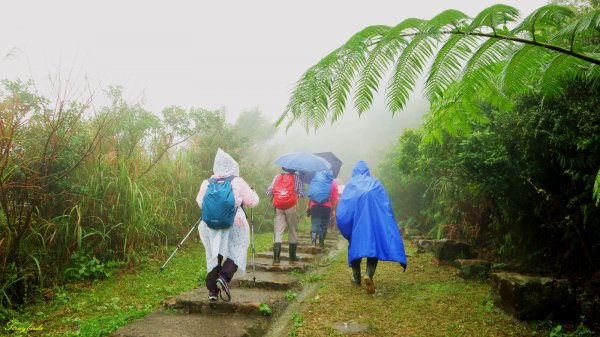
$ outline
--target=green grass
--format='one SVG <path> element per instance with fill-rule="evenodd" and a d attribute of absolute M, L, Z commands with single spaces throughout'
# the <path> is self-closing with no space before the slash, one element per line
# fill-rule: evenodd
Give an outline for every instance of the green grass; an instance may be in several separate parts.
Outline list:
<path fill-rule="evenodd" d="M 294 326 L 292 333 L 296 336 L 339 336 L 343 335 L 329 326 L 333 323 L 353 321 L 369 323 L 372 327 L 369 332 L 354 336 L 545 336 L 549 333 L 547 329 L 524 325 L 495 307 L 492 302 L 489 284 L 481 282 L 466 282 L 456 276 L 457 269 L 446 266 L 439 266 L 430 254 L 417 255 L 413 246 L 407 243 L 407 254 L 411 255 L 408 260 L 409 268 L 404 273 L 400 264 L 380 261 L 374 279 L 377 291 L 374 295 L 368 295 L 363 287 L 353 286 L 350 281 L 352 273 L 347 264 L 347 256 L 346 251 L 341 252 L 323 275 L 322 280 L 316 280 L 320 285 L 302 312 L 303 324 Z M 365 262 L 364 260 L 362 267 L 364 274 Z"/>
<path fill-rule="evenodd" d="M 46 302 L 40 299 L 38 303 L 30 306 L 20 314 L 12 313 L 11 320 L 19 326 L 42 326 L 43 330 L 34 334 L 38 336 L 104 336 L 137 318 L 142 317 L 160 307 L 161 303 L 166 297 L 184 292 L 199 286 L 204 288 L 204 280 L 206 273 L 204 250 L 202 244 L 196 235 L 187 240 L 160 275 L 158 271 L 175 247 L 171 247 L 159 256 L 149 257 L 134 270 L 123 270 L 107 279 L 85 283 L 73 283 L 60 288 L 53 289 L 53 300 Z M 257 252 L 272 248 L 272 233 L 256 234 L 255 243 Z M 249 247 L 248 256 L 250 262 L 251 247 Z M 6 333 L 3 328 L 0 333 Z"/>

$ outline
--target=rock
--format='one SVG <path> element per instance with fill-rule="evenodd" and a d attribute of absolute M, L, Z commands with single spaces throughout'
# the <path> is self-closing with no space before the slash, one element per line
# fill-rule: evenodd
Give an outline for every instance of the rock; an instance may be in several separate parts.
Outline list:
<path fill-rule="evenodd" d="M 412 244 L 417 245 L 419 241 L 420 240 L 429 239 L 425 236 L 419 235 L 414 236 L 410 237 L 410 240 Z"/>
<path fill-rule="evenodd" d="M 458 276 L 465 279 L 470 279 L 483 280 L 487 279 L 490 271 L 491 265 L 490 261 L 474 259 L 469 260 L 465 259 L 458 259 L 454 262 L 459 271 Z"/>
<path fill-rule="evenodd" d="M 428 240 L 422 239 L 418 241 L 417 253 L 429 252 L 433 253 L 436 258 L 441 262 L 452 262 L 457 259 L 467 259 L 471 257 L 471 245 L 460 241 L 446 239 L 438 240 Z"/>
<path fill-rule="evenodd" d="M 574 313 L 575 303 L 575 293 L 570 283 L 564 279 L 556 279 L 548 277 L 530 276 L 507 272 L 497 272 L 491 274 L 492 288 L 492 296 L 495 304 L 508 313 L 519 319 L 525 320 L 548 319 L 566 318 Z"/>

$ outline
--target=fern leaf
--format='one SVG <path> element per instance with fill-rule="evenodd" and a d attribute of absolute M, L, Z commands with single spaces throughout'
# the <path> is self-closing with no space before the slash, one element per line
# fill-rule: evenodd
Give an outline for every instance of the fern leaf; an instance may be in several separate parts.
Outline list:
<path fill-rule="evenodd" d="M 424 95 L 430 102 L 442 96 L 445 89 L 457 79 L 462 68 L 462 64 L 472 54 L 472 50 L 477 44 L 477 37 L 463 34 L 458 34 L 450 37 L 439 51 L 430 68 L 429 74 L 425 86 Z"/>
<path fill-rule="evenodd" d="M 471 22 L 469 27 L 469 31 L 475 31 L 483 27 L 489 28 L 493 31 L 496 31 L 499 25 L 507 25 L 508 23 L 515 22 L 519 15 L 519 11 L 513 7 L 505 5 L 500 4 L 496 4 L 489 7 L 481 11 Z"/>
<path fill-rule="evenodd" d="M 389 30 L 372 50 L 363 69 L 360 74 L 355 95 L 354 105 L 357 110 L 361 114 L 369 109 L 373 101 L 373 93 L 379 90 L 379 84 L 388 68 L 398 54 L 398 50 L 401 46 L 405 46 L 408 42 L 402 37 L 402 33 L 408 31 L 417 29 L 423 22 L 423 20 L 417 19 L 407 19 Z"/>
<path fill-rule="evenodd" d="M 511 35 L 516 35 L 522 32 L 527 32 L 530 38 L 537 41 L 537 32 L 546 29 L 558 30 L 576 14 L 573 11 L 567 7 L 553 4 L 548 4 L 537 9 L 528 16 L 516 27 L 512 30 Z"/>
<path fill-rule="evenodd" d="M 380 38 L 391 29 L 387 26 L 372 26 L 365 29 L 354 36 L 341 48 L 346 52 L 337 69 L 332 88 L 329 107 L 332 112 L 332 122 L 338 119 L 344 111 L 348 95 L 350 92 L 354 77 L 359 70 L 362 69 L 366 61 L 366 56 L 373 41 Z"/>
<path fill-rule="evenodd" d="M 596 206 L 597 208 L 600 204 L 600 168 L 597 174 L 594 185 L 593 192 L 593 198 L 594 198 L 596 202 Z"/>
<path fill-rule="evenodd" d="M 503 77 L 502 83 L 505 90 L 508 94 L 525 93 L 530 92 L 535 90 L 534 85 L 540 80 L 537 76 L 553 53 L 549 51 L 530 44 L 517 47 L 514 54 L 510 57 L 508 62 L 502 73 Z"/>

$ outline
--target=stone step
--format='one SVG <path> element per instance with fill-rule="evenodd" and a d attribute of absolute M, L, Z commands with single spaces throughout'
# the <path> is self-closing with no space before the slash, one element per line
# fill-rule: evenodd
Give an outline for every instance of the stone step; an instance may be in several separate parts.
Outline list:
<path fill-rule="evenodd" d="M 284 297 L 284 291 L 280 290 L 272 290 L 245 288 L 231 288 L 231 294 L 232 298 L 230 302 L 225 302 L 220 299 L 215 302 L 208 301 L 208 291 L 204 288 L 199 288 L 174 296 L 168 297 L 163 301 L 163 305 L 168 309 L 176 309 L 181 312 L 188 313 L 214 314 L 231 313 L 252 316 L 264 316 L 259 308 L 261 303 L 267 304 L 274 312 L 277 310 L 283 310 L 288 304 Z"/>
<path fill-rule="evenodd" d="M 298 245 L 299 249 L 300 247 L 304 247 L 313 246 L 310 240 L 306 240 L 299 239 Z M 337 241 L 335 241 L 325 240 L 324 244 L 326 248 L 332 248 L 337 246 Z M 288 249 L 289 247 L 289 243 L 287 242 L 283 242 L 282 247 L 282 249 Z M 318 242 L 316 246 L 319 246 Z"/>
<path fill-rule="evenodd" d="M 313 255 L 321 253 L 322 248 L 317 246 L 317 247 L 307 244 L 299 244 L 297 247 L 297 253 L 309 254 Z M 289 248 L 290 247 L 286 245 L 282 245 L 282 254 L 288 254 Z M 326 249 L 330 247 L 331 246 L 326 246 Z"/>
<path fill-rule="evenodd" d="M 179 337 L 198 336 L 201 330 L 201 335 L 207 337 L 222 337 L 263 336 L 267 331 L 269 326 L 267 320 L 261 317 L 233 314 L 218 314 L 212 315 L 190 314 L 181 313 L 176 311 L 158 310 L 119 329 L 111 334 L 112 337 Z"/>
<path fill-rule="evenodd" d="M 311 237 L 310 235 L 299 235 L 297 238 L 299 242 L 304 243 L 310 243 L 312 238 Z M 328 235 L 325 238 L 325 243 L 333 243 L 337 242 L 337 238 L 333 238 Z M 318 237 L 317 240 L 318 242 Z"/>
<path fill-rule="evenodd" d="M 299 281 L 298 278 L 286 273 L 278 273 L 263 271 L 256 271 L 256 281 L 253 280 L 253 275 L 251 267 L 250 267 L 244 276 L 239 278 L 234 277 L 230 284 L 232 287 L 249 288 L 255 288 L 275 290 L 287 290 L 299 285 Z"/>
<path fill-rule="evenodd" d="M 296 255 L 300 260 L 302 262 L 312 262 L 316 256 L 313 254 L 297 253 Z M 257 258 L 264 258 L 273 260 L 274 253 L 271 251 L 267 251 L 269 252 L 258 252 L 256 255 Z M 280 259 L 282 260 L 289 261 L 289 254 L 286 252 L 282 252 L 280 255 Z"/>
<path fill-rule="evenodd" d="M 305 263 L 301 262 L 290 263 L 289 261 L 281 260 L 280 266 L 272 266 L 273 259 L 260 258 L 256 258 L 256 271 L 279 272 L 297 272 L 304 273 L 306 269 Z M 252 259 L 250 258 L 247 265 L 247 272 L 252 270 Z"/>

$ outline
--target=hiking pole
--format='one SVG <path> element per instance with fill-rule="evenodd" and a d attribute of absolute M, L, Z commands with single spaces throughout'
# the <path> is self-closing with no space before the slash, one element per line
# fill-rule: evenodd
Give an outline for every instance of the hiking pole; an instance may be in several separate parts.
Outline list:
<path fill-rule="evenodd" d="M 254 227 L 253 212 L 253 208 L 251 208 L 251 219 L 252 237 L 252 258 L 253 276 L 253 280 L 254 284 L 256 283 L 255 264 L 255 240 Z"/>
<path fill-rule="evenodd" d="M 175 250 L 170 256 L 160 269 L 159 272 L 160 274 L 164 269 L 165 267 L 180 248 L 180 247 L 189 236 L 199 224 L 200 220 L 201 222 L 201 217 L 194 225 L 191 229 L 183 239 L 177 246 Z"/>

